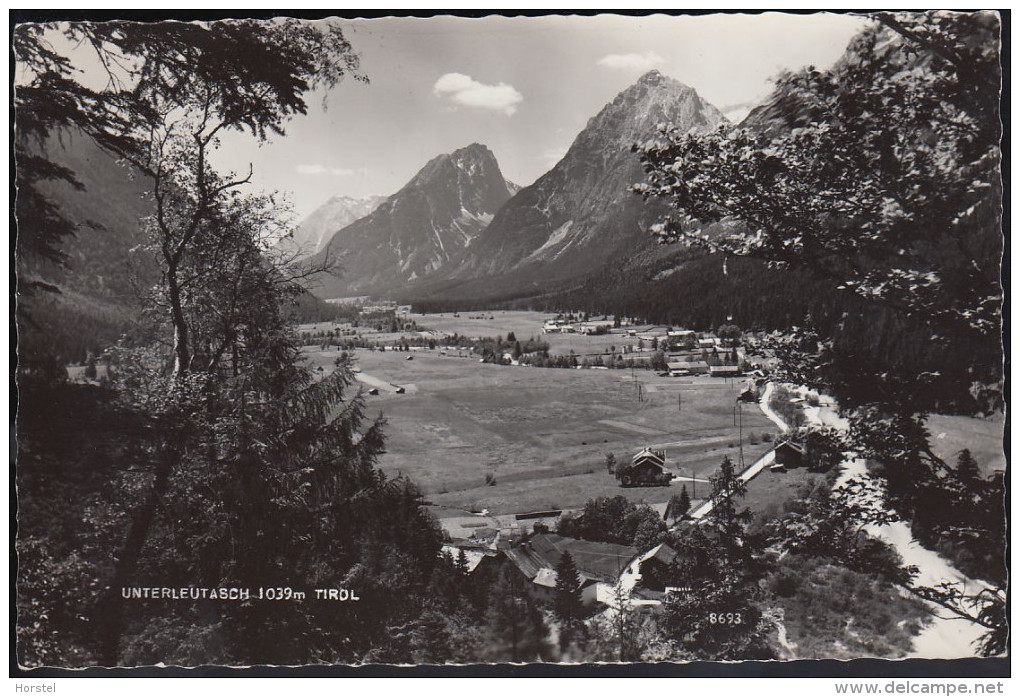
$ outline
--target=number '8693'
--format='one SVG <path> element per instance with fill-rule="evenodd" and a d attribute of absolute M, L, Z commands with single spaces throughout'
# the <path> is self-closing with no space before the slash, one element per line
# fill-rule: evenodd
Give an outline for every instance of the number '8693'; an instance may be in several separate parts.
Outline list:
<path fill-rule="evenodd" d="M 710 613 L 708 617 L 710 624 L 721 624 L 738 625 L 743 623 L 743 618 L 740 612 L 730 612 L 726 613 Z"/>

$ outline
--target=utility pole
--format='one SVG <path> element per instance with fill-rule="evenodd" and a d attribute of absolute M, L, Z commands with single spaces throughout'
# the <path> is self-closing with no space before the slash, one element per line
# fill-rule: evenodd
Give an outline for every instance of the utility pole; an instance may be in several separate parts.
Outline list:
<path fill-rule="evenodd" d="M 734 425 L 738 426 L 739 446 L 739 455 L 741 470 L 741 472 L 744 468 L 743 442 L 742 431 L 742 404 L 739 400 L 735 402 L 733 414 L 734 418 Z"/>

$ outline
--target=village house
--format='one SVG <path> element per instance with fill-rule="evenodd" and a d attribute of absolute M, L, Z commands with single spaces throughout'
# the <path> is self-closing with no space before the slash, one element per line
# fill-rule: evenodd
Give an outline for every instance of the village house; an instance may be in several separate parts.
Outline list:
<path fill-rule="evenodd" d="M 667 366 L 670 376 L 674 377 L 690 375 L 699 375 L 708 374 L 710 367 L 706 361 L 698 360 L 692 360 L 688 361 L 671 361 L 667 362 Z"/>
<path fill-rule="evenodd" d="M 454 560 L 458 559 L 461 552 L 463 552 L 467 563 L 467 573 L 472 574 L 482 567 L 495 566 L 499 556 L 499 552 L 486 546 L 478 545 L 460 544 L 456 545 L 452 544 L 443 544 L 440 551 L 444 553 L 449 553 Z"/>
<path fill-rule="evenodd" d="M 631 462 L 617 465 L 615 474 L 623 486 L 660 485 L 668 485 L 672 477 L 665 464 L 665 451 L 645 448 L 633 456 Z"/>
<path fill-rule="evenodd" d="M 630 605 L 634 607 L 644 606 L 659 607 L 666 593 L 666 583 L 670 568 L 677 557 L 677 552 L 668 545 L 663 543 L 642 554 L 637 555 L 625 566 L 616 583 L 601 582 L 596 585 L 596 599 L 599 603 L 615 608 L 618 600 L 618 594 L 621 590 L 626 596 Z"/>
<path fill-rule="evenodd" d="M 698 341 L 696 332 L 689 330 L 675 330 L 667 332 L 667 341 L 668 345 L 671 350 L 691 349 L 698 345 Z"/>
<path fill-rule="evenodd" d="M 628 567 L 625 573 L 633 573 L 639 576 L 638 585 L 645 589 L 661 593 L 665 591 L 666 583 L 669 576 L 669 572 L 678 555 L 676 551 L 666 543 L 658 545 L 634 560 Z"/>
<path fill-rule="evenodd" d="M 737 377 L 743 374 L 738 365 L 713 365 L 708 367 L 710 375 L 714 377 Z"/>
<path fill-rule="evenodd" d="M 550 533 L 541 533 L 533 536 L 519 544 L 505 547 L 502 551 L 506 560 L 513 564 L 520 573 L 529 580 L 529 591 L 535 599 L 552 602 L 555 598 L 556 582 L 556 568 L 565 552 L 569 552 L 578 570 L 582 603 L 590 605 L 597 601 L 597 584 L 615 584 L 630 561 L 637 556 L 638 550 L 628 546 L 569 538 Z"/>
<path fill-rule="evenodd" d="M 801 445 L 789 439 L 787 439 L 777 445 L 774 450 L 775 454 L 775 462 L 770 469 L 777 470 L 784 470 L 788 468 L 795 468 L 801 466 L 804 462 L 806 454 L 806 449 Z"/>

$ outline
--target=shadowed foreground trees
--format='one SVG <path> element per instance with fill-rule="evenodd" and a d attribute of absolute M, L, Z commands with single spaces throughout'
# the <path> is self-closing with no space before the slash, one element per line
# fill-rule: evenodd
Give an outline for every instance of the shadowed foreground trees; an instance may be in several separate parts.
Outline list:
<path fill-rule="evenodd" d="M 62 384 L 57 374 L 24 379 L 20 442 L 23 527 L 18 657 L 26 665 L 356 662 L 389 639 L 389 628 L 421 613 L 425 586 L 438 557 L 440 533 L 412 483 L 387 479 L 373 465 L 383 446 L 381 419 L 367 419 L 346 357 L 322 380 L 301 365 L 299 346 L 286 321 L 287 274 L 267 252 L 267 243 L 283 226 L 272 199 L 243 193 L 245 178 L 219 174 L 207 162 L 219 134 L 234 129 L 261 139 L 281 131 L 288 116 L 305 111 L 304 94 L 316 84 L 332 85 L 357 64 L 338 26 L 285 21 L 200 24 L 85 24 L 21 28 L 15 45 L 33 72 L 17 103 L 20 119 L 40 132 L 68 122 L 113 148 L 151 181 L 155 214 L 146 223 L 162 279 L 146 299 L 159 341 L 147 347 L 121 346 L 109 352 L 115 376 L 113 393 Z M 125 600 L 122 587 L 227 588 L 291 587 L 311 594 L 301 601 Z M 78 471 L 83 459 L 61 449 L 67 444 L 107 444 L 103 478 L 71 478 L 82 486 L 67 497 L 77 522 L 55 530 L 45 514 L 57 503 L 47 491 L 58 474 Z M 108 89 L 88 95 L 67 76 L 72 68 L 47 42 L 54 30 L 93 49 L 109 75 Z M 47 421 L 46 402 L 73 405 L 106 418 Z M 348 588 L 362 599 L 344 604 L 311 598 L 312 588 Z M 65 233 L 57 228 L 54 237 L 24 240 L 43 254 Z M 77 100 L 87 112 L 53 115 L 47 108 L 69 108 Z M 93 124 L 92 107 L 110 118 Z"/>
<path fill-rule="evenodd" d="M 739 128 L 726 127 L 700 137 L 665 128 L 660 140 L 637 147 L 649 177 L 634 189 L 643 196 L 663 199 L 673 210 L 652 231 L 665 242 L 682 241 L 727 255 L 759 258 L 776 268 L 805 268 L 830 289 L 855 295 L 921 329 L 916 337 L 964 360 L 917 363 L 915 355 L 882 366 L 863 352 L 840 350 L 832 335 L 816 335 L 811 327 L 771 343 L 785 378 L 833 393 L 848 417 L 849 429 L 844 447 L 868 459 L 887 486 L 888 502 L 917 525 L 927 507 L 963 488 L 959 473 L 931 451 L 925 422 L 929 412 L 947 403 L 976 413 L 1002 409 L 1000 253 L 1002 248 L 1000 154 L 998 17 L 993 13 L 876 13 L 876 22 L 854 39 L 839 62 L 827 72 L 809 68 L 780 77 L 775 94 Z M 982 651 L 993 655 L 1005 645 L 1004 586 L 967 599 L 946 589 L 926 589 L 930 598 L 991 630 Z M 964 527 L 983 539 L 1000 540 L 1004 523 L 1000 499 L 997 515 L 972 514 Z M 704 226 L 719 221 L 733 225 L 726 236 L 711 235 Z M 988 567 L 982 576 L 999 585 L 1002 573 Z M 1001 549 L 993 565 L 1003 567 Z"/>

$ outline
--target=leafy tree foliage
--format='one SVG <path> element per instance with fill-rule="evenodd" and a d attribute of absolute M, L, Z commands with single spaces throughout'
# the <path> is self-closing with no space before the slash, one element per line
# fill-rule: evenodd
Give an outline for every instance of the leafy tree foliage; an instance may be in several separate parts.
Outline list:
<path fill-rule="evenodd" d="M 806 501 L 806 507 L 801 511 L 794 511 L 773 523 L 776 537 L 791 551 L 811 556 L 837 560 L 854 571 L 875 572 L 903 583 L 908 582 L 914 570 L 901 570 L 896 560 L 889 560 L 885 547 L 866 535 L 865 528 L 869 526 L 882 526 L 901 519 L 896 513 L 887 510 L 880 488 L 872 480 L 852 480 L 830 492 L 827 488 L 817 492 Z"/>
<path fill-rule="evenodd" d="M 625 662 L 634 662 L 642 659 L 645 649 L 655 641 L 654 628 L 649 617 L 633 604 L 627 589 L 619 581 L 611 591 L 610 610 L 593 618 L 592 623 L 594 636 L 589 648 L 590 655 L 594 660 Z"/>
<path fill-rule="evenodd" d="M 57 179 L 81 187 L 74 174 L 28 148 L 61 128 L 82 132 L 108 151 L 153 174 L 160 169 L 151 154 L 162 142 L 147 129 L 158 119 L 166 119 L 174 108 L 203 112 L 217 119 L 220 130 L 246 130 L 263 139 L 270 133 L 282 133 L 284 120 L 307 109 L 303 95 L 315 85 L 335 85 L 345 74 L 357 72 L 357 58 L 338 25 L 318 26 L 295 20 L 280 21 L 269 32 L 265 24 L 245 20 L 213 23 L 74 23 L 17 25 L 13 34 L 13 46 L 19 70 L 15 102 L 19 138 L 16 142 L 19 184 L 18 219 L 33 222 L 20 230 L 19 249 L 28 262 L 42 258 L 58 263 L 67 262 L 60 243 L 83 221 L 66 220 L 38 184 Z M 76 78 L 76 62 L 58 45 L 76 45 L 85 50 L 92 49 L 107 78 L 105 88 L 92 88 Z"/>
<path fill-rule="evenodd" d="M 691 509 L 691 499 L 685 484 L 683 484 L 680 495 L 672 495 L 668 504 L 665 516 L 667 520 L 671 519 L 675 522 L 684 518 Z"/>
<path fill-rule="evenodd" d="M 97 131 L 108 131 L 123 156 L 151 180 L 155 214 L 147 223 L 162 278 L 146 298 L 159 341 L 144 347 L 122 346 L 108 353 L 117 375 L 113 392 L 94 392 L 36 379 L 25 382 L 27 403 L 65 402 L 104 417 L 99 423 L 66 420 L 59 443 L 47 437 L 44 408 L 26 410 L 20 453 L 25 533 L 22 538 L 19 659 L 25 664 L 250 663 L 358 662 L 380 656 L 380 647 L 391 647 L 401 660 L 453 660 L 466 654 L 453 646 L 462 624 L 481 626 L 474 601 L 466 602 L 460 572 L 438 553 L 442 533 L 411 482 L 384 477 L 373 465 L 383 446 L 382 419 L 367 420 L 348 357 L 341 355 L 330 375 L 316 375 L 301 365 L 299 343 L 287 325 L 288 272 L 268 255 L 266 241 L 283 228 L 273 198 L 242 194 L 244 179 L 217 173 L 207 161 L 219 135 L 235 129 L 263 139 L 305 108 L 303 95 L 311 86 L 332 84 L 357 64 L 338 27 L 286 21 L 164 25 L 116 24 L 29 28 L 19 35 L 33 72 L 19 105 L 28 122 L 56 123 L 46 105 L 73 105 L 81 95 L 78 84 L 57 78 L 72 67 L 47 47 L 47 30 L 93 48 L 110 77 L 102 108 L 111 112 Z M 120 589 L 134 587 L 350 588 L 360 601 L 195 601 L 168 613 L 165 604 L 125 600 Z M 54 502 L 45 492 L 82 461 L 61 444 L 106 443 L 100 480 L 72 476 L 63 495 L 77 524 L 63 532 L 46 517 Z M 441 616 L 428 608 L 444 603 L 464 609 Z M 37 244 L 42 251 L 60 235 Z"/>
<path fill-rule="evenodd" d="M 737 325 L 731 324 L 723 324 L 717 330 L 717 335 L 726 341 L 726 345 L 733 346 L 737 345 L 742 335 L 742 331 Z"/>
<path fill-rule="evenodd" d="M 739 510 L 737 502 L 744 494 L 745 488 L 733 470 L 732 463 L 726 457 L 713 480 L 713 508 L 704 523 L 691 523 L 666 536 L 665 541 L 678 553 L 666 575 L 667 585 L 681 589 L 665 597 L 658 628 L 672 656 L 715 660 L 769 658 L 775 656 L 766 637 L 772 626 L 763 611 L 764 599 L 759 582 L 766 568 L 757 539 L 746 532 L 751 516 L 747 509 Z"/>
<path fill-rule="evenodd" d="M 652 355 L 650 360 L 651 368 L 656 371 L 664 371 L 668 370 L 668 366 L 665 354 L 662 350 L 657 350 Z"/>
<path fill-rule="evenodd" d="M 746 484 L 738 475 L 730 458 L 726 455 L 722 460 L 718 473 L 709 478 L 712 484 L 712 507 L 707 516 L 708 520 L 707 524 L 713 529 L 723 549 L 729 555 L 735 558 L 746 556 L 749 552 L 744 535 L 746 527 L 751 522 L 751 512 L 747 509 L 738 509 L 738 500 L 746 494 Z"/>
<path fill-rule="evenodd" d="M 722 254 L 762 259 L 777 268 L 807 268 L 831 288 L 853 294 L 926 329 L 928 340 L 963 358 L 955 365 L 906 361 L 876 368 L 866 354 L 850 351 L 813 327 L 771 342 L 789 378 L 834 393 L 850 419 L 845 447 L 876 463 L 891 503 L 904 515 L 917 518 L 921 511 L 960 487 L 958 474 L 931 450 L 925 420 L 947 390 L 970 391 L 974 409 L 1000 408 L 1001 358 L 998 354 L 1002 295 L 1000 283 L 1001 221 L 998 20 L 993 13 L 877 13 L 876 23 L 853 40 L 845 56 L 828 72 L 809 68 L 780 77 L 774 97 L 739 129 L 725 128 L 699 138 L 666 128 L 658 140 L 638 147 L 649 178 L 635 189 L 645 197 L 664 199 L 673 211 L 652 230 L 664 241 L 684 241 Z M 995 536 L 994 523 L 972 513 L 968 526 Z M 959 599 L 929 588 L 949 606 Z"/>
<path fill-rule="evenodd" d="M 994 16 L 979 14 L 881 15 L 881 19 L 902 28 L 906 40 L 889 45 L 881 29 L 869 29 L 855 39 L 846 57 L 831 71 L 806 70 L 780 78 L 775 101 L 791 106 L 783 113 L 786 128 L 773 132 L 723 129 L 702 138 L 665 130 L 664 141 L 641 148 L 650 181 L 637 189 L 646 196 L 665 198 L 678 212 L 654 229 L 666 239 L 684 239 L 738 256 L 757 256 L 779 264 L 808 265 L 838 280 L 841 285 L 872 300 L 926 314 L 936 326 L 987 333 L 998 330 L 999 287 L 994 225 L 991 230 L 977 209 L 998 206 L 997 171 L 999 161 L 998 76 Z M 748 229 L 713 240 L 693 226 L 733 218 L 747 223 Z"/>
<path fill-rule="evenodd" d="M 598 497 L 587 501 L 581 513 L 577 517 L 563 516 L 558 525 L 557 530 L 561 535 L 600 542 L 639 546 L 643 551 L 657 543 L 665 529 L 665 525 L 656 512 L 646 505 L 636 505 L 620 495 L 613 497 Z"/>
<path fill-rule="evenodd" d="M 548 647 L 545 641 L 547 630 L 541 615 L 527 591 L 526 585 L 528 581 L 510 564 L 502 567 L 491 594 L 491 600 L 486 614 L 489 643 L 482 650 L 490 660 L 511 660 L 517 662 L 534 662 L 548 655 Z"/>

